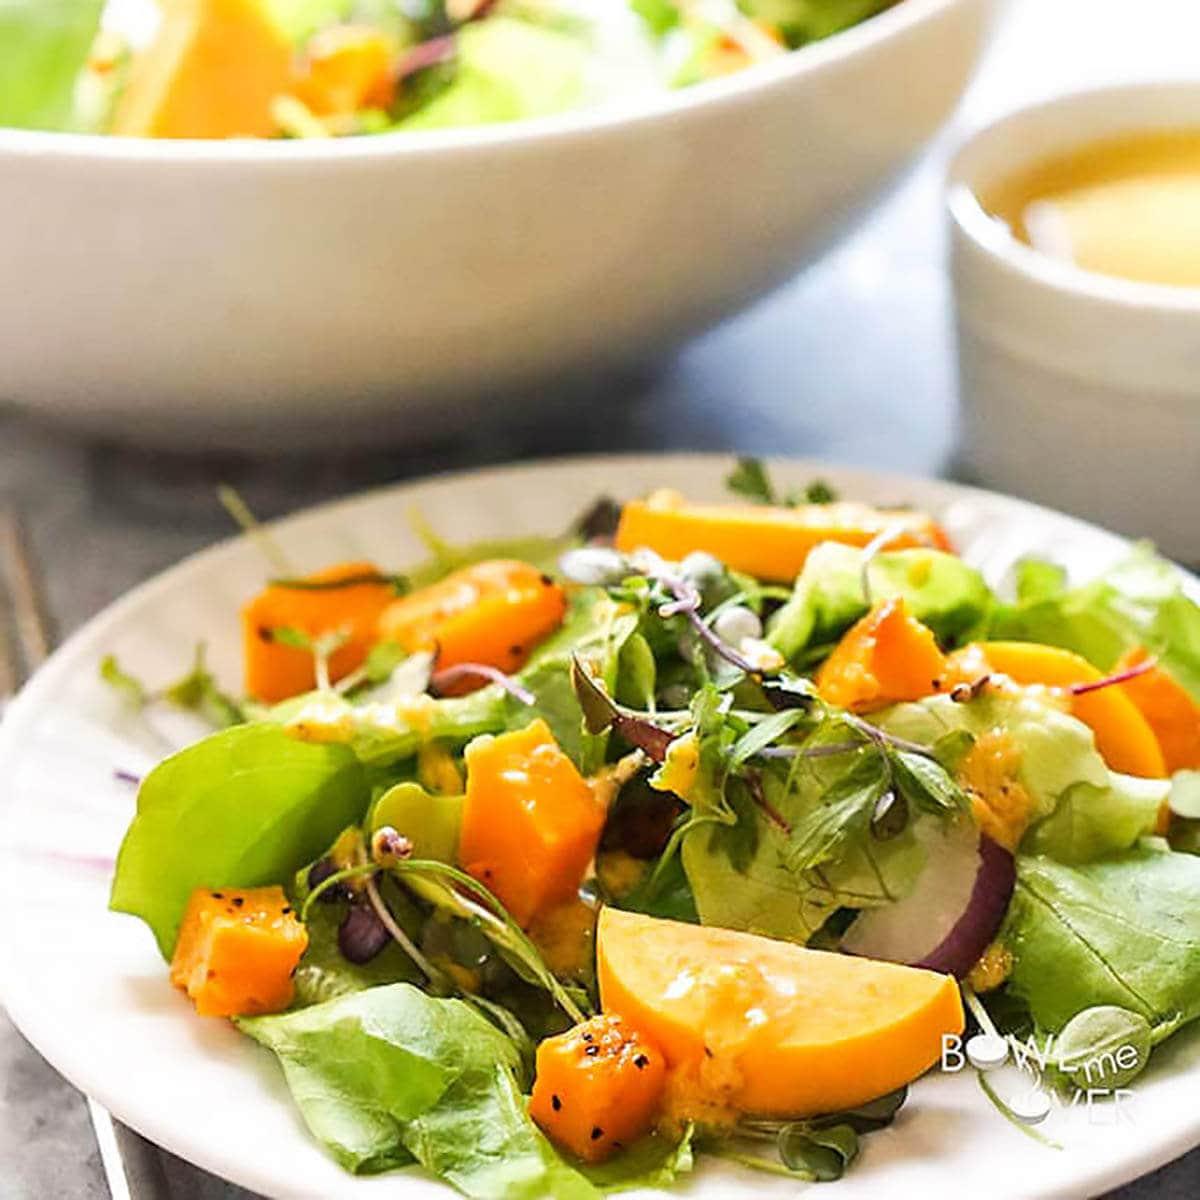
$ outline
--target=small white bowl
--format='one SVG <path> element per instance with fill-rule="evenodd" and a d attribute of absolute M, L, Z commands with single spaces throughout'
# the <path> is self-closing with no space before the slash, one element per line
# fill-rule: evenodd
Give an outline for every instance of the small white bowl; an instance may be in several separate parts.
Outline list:
<path fill-rule="evenodd" d="M 1082 270 L 1034 251 L 982 208 L 976 193 L 1026 166 L 1096 140 L 1142 130 L 1200 128 L 1200 81 L 1113 87 L 1070 95 L 1012 114 L 971 137 L 951 162 L 948 190 L 965 465 L 985 483 L 1088 517 L 1127 534 L 1153 537 L 1165 551 L 1185 561 L 1200 561 L 1200 290 L 1127 281 Z"/>
<path fill-rule="evenodd" d="M 834 240 L 945 120 L 970 75 L 986 26 L 990 0 L 904 0 L 853 29 L 729 78 L 608 109 L 496 126 L 316 142 L 173 142 L 0 131 L 0 395 L 62 422 L 117 438 L 183 446 L 378 443 L 383 422 L 411 433 L 462 431 L 498 405 L 495 396 L 563 372 L 580 372 L 663 348 L 729 314 L 780 283 Z"/>

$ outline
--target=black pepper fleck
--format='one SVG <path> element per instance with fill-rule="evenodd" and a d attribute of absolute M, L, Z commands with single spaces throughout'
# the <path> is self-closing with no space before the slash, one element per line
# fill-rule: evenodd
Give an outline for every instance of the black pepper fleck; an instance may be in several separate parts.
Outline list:
<path fill-rule="evenodd" d="M 552 577 L 545 573 L 541 573 L 541 581 L 543 585 L 548 587 L 554 585 L 554 581 Z"/>
<path fill-rule="evenodd" d="M 582 1039 L 586 1042 L 591 1043 L 593 1040 L 593 1034 L 589 1032 L 584 1032 L 582 1035 Z"/>
<path fill-rule="evenodd" d="M 282 915 L 287 915 L 291 914 L 293 910 L 291 906 L 284 906 L 281 911 Z"/>
<path fill-rule="evenodd" d="M 562 1107 L 562 1102 L 560 1098 L 557 1094 L 552 1094 L 551 1101 L 552 1109 L 556 1112 L 561 1111 Z"/>
<path fill-rule="evenodd" d="M 211 894 L 213 898 L 220 900 L 224 899 L 223 893 L 214 891 Z"/>
<path fill-rule="evenodd" d="M 649 1061 L 646 1055 L 642 1054 L 638 1054 L 634 1059 L 634 1065 L 639 1070 L 645 1069 Z"/>
<path fill-rule="evenodd" d="M 232 899 L 232 903 L 235 907 L 240 908 L 244 905 L 244 897 L 235 897 Z"/>
<path fill-rule="evenodd" d="M 600 1139 L 604 1136 L 602 1128 L 598 1126 L 593 1126 L 590 1135 L 592 1142 Z"/>
<path fill-rule="evenodd" d="M 588 1045 L 585 1050 L 585 1054 L 590 1057 L 596 1057 L 599 1053 L 599 1047 L 595 1045 Z"/>

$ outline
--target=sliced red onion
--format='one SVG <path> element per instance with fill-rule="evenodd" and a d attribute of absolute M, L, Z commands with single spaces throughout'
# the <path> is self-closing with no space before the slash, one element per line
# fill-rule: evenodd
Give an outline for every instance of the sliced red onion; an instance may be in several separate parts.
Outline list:
<path fill-rule="evenodd" d="M 931 832 L 918 833 L 927 850 L 927 863 L 912 893 L 900 901 L 861 913 L 843 938 L 843 949 L 857 955 L 916 966 L 965 978 L 1000 928 L 1015 887 L 1016 875 L 1013 854 L 964 820 L 944 831 L 935 825 Z"/>

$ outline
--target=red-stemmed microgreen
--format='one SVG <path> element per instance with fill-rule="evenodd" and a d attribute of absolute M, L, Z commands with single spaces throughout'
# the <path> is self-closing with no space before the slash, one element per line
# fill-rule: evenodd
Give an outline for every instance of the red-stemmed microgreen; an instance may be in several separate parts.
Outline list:
<path fill-rule="evenodd" d="M 442 668 L 434 672 L 430 679 L 430 687 L 435 695 L 445 694 L 446 690 L 464 680 L 475 679 L 484 680 L 498 685 L 516 700 L 527 706 L 535 706 L 537 697 L 514 678 L 495 667 L 487 664 L 471 662 L 465 662 Z"/>
<path fill-rule="evenodd" d="M 1073 684 L 1068 689 L 1071 695 L 1076 696 L 1084 695 L 1103 689 L 1124 684 L 1143 675 L 1156 668 L 1157 664 L 1157 658 L 1151 657 L 1126 669 L 1097 680 Z"/>
<path fill-rule="evenodd" d="M 590 734 L 597 735 L 610 729 L 658 763 L 665 761 L 669 747 L 678 735 L 645 717 L 630 712 L 619 706 L 587 671 L 577 655 L 572 655 L 571 680 L 573 690 L 582 710 L 585 727 Z"/>

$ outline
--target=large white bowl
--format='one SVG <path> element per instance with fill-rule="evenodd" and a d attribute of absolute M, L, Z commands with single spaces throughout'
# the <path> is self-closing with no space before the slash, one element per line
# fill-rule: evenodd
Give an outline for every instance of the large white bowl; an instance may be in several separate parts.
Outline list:
<path fill-rule="evenodd" d="M 935 130 L 957 101 L 980 49 L 989 0 L 905 0 L 844 34 L 734 77 L 630 107 L 499 126 L 319 143 L 166 142 L 0 131 L 0 396 L 80 427 L 148 443 L 279 444 L 377 436 L 376 416 L 411 429 L 466 422 L 481 398 L 555 374 L 633 357 L 693 333 L 775 286 L 819 252 Z"/>

